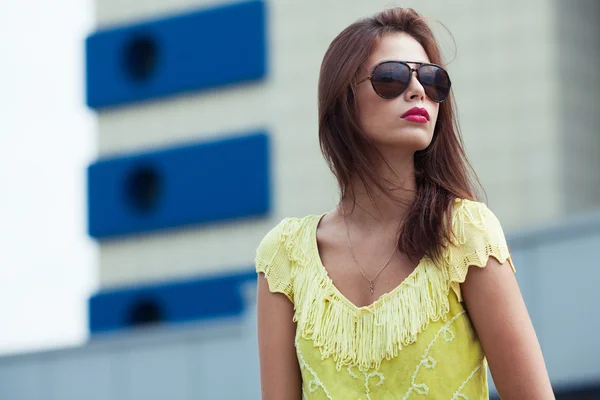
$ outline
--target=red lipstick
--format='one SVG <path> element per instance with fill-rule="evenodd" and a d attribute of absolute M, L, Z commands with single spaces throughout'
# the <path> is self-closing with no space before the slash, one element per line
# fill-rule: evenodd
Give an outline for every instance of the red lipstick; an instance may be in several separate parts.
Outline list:
<path fill-rule="evenodd" d="M 419 123 L 427 123 L 429 120 L 429 114 L 425 108 L 417 107 L 413 107 L 404 113 L 401 118 L 407 121 Z"/>

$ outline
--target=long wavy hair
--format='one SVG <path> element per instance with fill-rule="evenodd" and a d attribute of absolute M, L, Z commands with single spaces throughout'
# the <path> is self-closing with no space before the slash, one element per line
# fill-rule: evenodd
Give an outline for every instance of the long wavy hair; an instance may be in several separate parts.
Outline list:
<path fill-rule="evenodd" d="M 370 194 L 373 185 L 389 196 L 394 188 L 392 183 L 384 178 L 379 171 L 377 165 L 389 165 L 366 136 L 359 122 L 355 94 L 355 84 L 359 78 L 359 73 L 381 38 L 388 34 L 404 32 L 418 41 L 423 47 L 432 63 L 444 66 L 440 49 L 432 31 L 423 17 L 411 8 L 389 8 L 371 17 L 359 20 L 347 27 L 333 40 L 325 54 L 321 67 L 318 86 L 319 137 L 321 150 L 331 170 L 338 180 L 342 199 L 349 191 L 355 200 L 354 189 L 350 183 L 355 179 L 359 179 Z M 451 215 L 455 199 L 476 200 L 476 188 L 483 190 L 475 172 L 467 159 L 455 112 L 456 105 L 452 93 L 440 106 L 432 141 L 426 149 L 415 152 L 414 161 L 417 191 L 402 222 L 397 248 L 413 260 L 425 256 L 437 260 L 453 237 Z"/>

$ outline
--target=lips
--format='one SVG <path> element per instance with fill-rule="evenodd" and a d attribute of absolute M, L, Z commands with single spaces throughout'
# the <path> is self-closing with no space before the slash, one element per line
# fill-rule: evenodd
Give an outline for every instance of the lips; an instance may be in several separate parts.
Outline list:
<path fill-rule="evenodd" d="M 429 121 L 429 115 L 426 109 L 419 107 L 413 107 L 404 113 L 401 118 L 408 121 L 420 123 L 425 123 Z"/>

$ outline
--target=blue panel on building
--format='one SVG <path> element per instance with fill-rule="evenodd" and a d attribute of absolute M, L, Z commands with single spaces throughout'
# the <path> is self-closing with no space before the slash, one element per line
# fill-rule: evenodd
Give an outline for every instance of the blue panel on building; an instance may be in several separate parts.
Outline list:
<path fill-rule="evenodd" d="M 163 324 L 172 324 L 183 322 L 241 315 L 246 307 L 241 288 L 244 284 L 251 283 L 256 280 L 256 274 L 253 269 L 244 272 L 223 276 L 171 282 L 149 285 L 140 285 L 133 287 L 101 291 L 89 299 L 89 328 L 92 335 L 97 333 L 124 330 L 136 327 Z"/>
<path fill-rule="evenodd" d="M 250 1 L 217 7 L 164 19 L 99 31 L 89 36 L 86 41 L 87 105 L 92 108 L 111 106 L 185 92 L 211 88 L 260 79 L 266 75 L 266 45 L 265 6 L 263 1 Z"/>
<path fill-rule="evenodd" d="M 88 228 L 90 236 L 98 239 L 196 224 L 215 222 L 250 216 L 264 216 L 270 209 L 269 139 L 265 132 L 254 132 L 246 135 L 170 148 L 157 151 L 99 160 L 88 167 Z"/>

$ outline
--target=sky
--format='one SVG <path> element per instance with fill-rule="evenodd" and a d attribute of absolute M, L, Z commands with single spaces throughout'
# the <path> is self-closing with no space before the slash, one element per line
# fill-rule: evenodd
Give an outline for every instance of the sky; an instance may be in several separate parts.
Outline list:
<path fill-rule="evenodd" d="M 91 0 L 0 0 L 0 138 L 0 355 L 18 353 L 80 344 L 87 339 L 87 300 L 97 285 L 97 248 L 86 232 L 86 166 L 93 161 L 95 150 L 95 115 L 84 104 L 84 38 L 93 28 L 93 10 Z"/>

